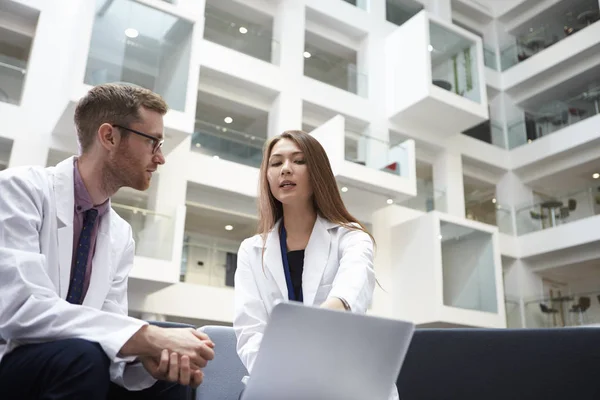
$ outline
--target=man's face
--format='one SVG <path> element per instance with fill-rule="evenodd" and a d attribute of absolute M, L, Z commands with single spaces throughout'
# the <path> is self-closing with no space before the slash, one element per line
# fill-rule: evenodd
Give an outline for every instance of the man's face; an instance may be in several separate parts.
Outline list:
<path fill-rule="evenodd" d="M 165 163 L 165 159 L 160 148 L 154 152 L 156 141 L 132 132 L 128 132 L 125 138 L 121 140 L 116 152 L 112 154 L 110 162 L 112 171 L 119 181 L 120 186 L 125 186 L 133 188 L 137 190 L 145 190 L 149 188 L 153 172 L 156 171 L 157 167 Z M 163 140 L 163 132 L 164 128 L 162 115 L 156 112 L 141 107 L 139 111 L 140 120 L 125 127 L 153 137 L 159 140 Z"/>

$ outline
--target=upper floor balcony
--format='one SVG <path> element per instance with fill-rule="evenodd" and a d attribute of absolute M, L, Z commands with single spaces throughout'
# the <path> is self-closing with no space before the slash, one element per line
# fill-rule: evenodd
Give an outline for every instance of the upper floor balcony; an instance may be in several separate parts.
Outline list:
<path fill-rule="evenodd" d="M 205 11 L 204 39 L 228 48 L 269 63 L 277 63 L 279 48 L 279 44 L 273 37 L 273 21 L 271 16 L 262 14 L 238 2 L 214 1 L 207 1 Z"/>
<path fill-rule="evenodd" d="M 386 47 L 388 92 L 387 97 L 388 114 L 394 123 L 409 125 L 413 124 L 439 131 L 441 135 L 447 136 L 470 128 L 488 119 L 488 109 L 484 74 L 483 53 L 481 38 L 463 29 L 438 19 L 422 11 L 394 31 L 387 39 Z"/>
<path fill-rule="evenodd" d="M 577 1 L 544 2 L 538 5 L 540 9 L 534 16 L 524 12 L 529 18 L 517 18 L 519 25 L 508 30 L 514 35 L 508 48 L 503 48 L 500 56 L 503 67 L 502 87 L 518 105 L 544 91 L 599 64 L 598 50 L 600 46 L 600 24 L 596 23 L 599 17 L 597 0 L 582 0 Z M 535 1 L 530 3 L 532 7 L 538 7 Z"/>
<path fill-rule="evenodd" d="M 515 211 L 517 226 L 517 234 L 522 235 L 534 232 L 553 228 L 583 219 L 589 218 L 600 214 L 600 187 L 592 186 L 550 196 L 539 196 L 537 201 L 533 203 L 517 207 Z"/>
<path fill-rule="evenodd" d="M 548 8 L 532 19 L 514 29 L 510 36 L 515 42 L 502 47 L 500 54 L 500 66 L 503 71 L 527 60 L 533 56 L 585 29 L 600 19 L 599 5 L 596 0 L 573 0 L 556 2 L 554 6 Z"/>
<path fill-rule="evenodd" d="M 385 140 L 361 134 L 346 132 L 344 117 L 336 116 L 310 133 L 321 143 L 328 155 L 334 174 L 341 185 L 345 184 L 383 195 L 387 195 L 392 202 L 399 202 L 416 194 L 415 155 L 414 141 L 410 140 L 400 143 L 391 143 Z M 374 209 L 380 208 L 383 204 L 373 204 Z"/>
<path fill-rule="evenodd" d="M 567 81 L 563 84 L 550 90 L 542 96 L 533 99 L 525 106 L 522 116 L 507 123 L 507 129 L 508 147 L 511 149 L 561 131 L 586 119 L 600 114 L 600 79 L 592 77 L 600 71 L 600 67 L 591 70 L 586 74 L 578 76 L 577 79 Z"/>
<path fill-rule="evenodd" d="M 458 218 L 434 211 L 391 227 L 391 247 L 389 258 L 391 263 L 394 286 L 394 317 L 411 320 L 423 327 L 468 326 L 493 327 L 498 328 L 506 326 L 500 255 L 497 229 L 488 225 Z M 420 299 L 416 304 L 414 298 Z"/>

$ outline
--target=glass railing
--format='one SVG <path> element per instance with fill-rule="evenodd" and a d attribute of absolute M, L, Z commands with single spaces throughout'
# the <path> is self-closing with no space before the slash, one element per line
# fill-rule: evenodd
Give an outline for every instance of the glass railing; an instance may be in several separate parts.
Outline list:
<path fill-rule="evenodd" d="M 26 73 L 27 62 L 20 60 L 1 54 L 0 55 L 0 102 L 8 103 L 18 105 L 21 101 L 22 94 Z"/>
<path fill-rule="evenodd" d="M 196 119 L 195 130 L 192 136 L 191 149 L 197 152 L 241 164 L 259 168 L 262 160 L 262 154 L 265 138 L 237 131 L 221 125 L 214 124 Z"/>
<path fill-rule="evenodd" d="M 237 254 L 236 250 L 232 248 L 228 249 L 218 246 L 209 244 L 199 239 L 186 235 L 183 245 L 180 279 L 183 282 L 218 287 L 234 287 L 234 276 L 237 265 Z"/>
<path fill-rule="evenodd" d="M 570 293 L 567 289 L 564 294 L 557 292 L 550 296 L 532 298 L 524 300 L 526 322 L 527 328 L 550 328 L 576 326 L 585 326 L 600 323 L 600 291 Z"/>
<path fill-rule="evenodd" d="M 205 16 L 204 39 L 253 57 L 271 63 L 277 61 L 276 55 L 279 48 L 278 42 L 273 39 L 271 28 L 266 28 L 260 25 L 244 21 L 233 15 L 212 7 L 207 6 Z"/>
<path fill-rule="evenodd" d="M 527 111 L 522 119 L 509 123 L 507 129 L 510 149 L 516 147 L 548 135 L 552 134 L 586 119 L 600 114 L 600 85 L 590 85 L 589 89 L 585 90 L 574 96 L 570 97 L 564 101 L 556 100 L 552 101 L 541 106 L 532 111 Z"/>
<path fill-rule="evenodd" d="M 547 198 L 530 205 L 522 206 L 516 209 L 517 234 L 521 235 L 555 227 L 600 214 L 600 186 L 598 187 L 591 187 L 569 193 Z"/>
<path fill-rule="evenodd" d="M 480 86 L 478 70 L 476 43 L 431 21 L 430 22 L 430 41 L 429 50 L 431 55 L 432 75 L 432 84 L 478 103 L 481 102 Z"/>
<path fill-rule="evenodd" d="M 497 71 L 498 69 L 498 64 L 496 56 L 496 52 L 492 48 L 485 45 L 483 46 L 484 60 L 484 65 L 487 67 Z"/>
<path fill-rule="evenodd" d="M 134 84 L 154 91 L 163 96 L 172 110 L 184 111 L 185 107 L 191 50 L 191 42 L 193 23 L 175 16 L 131 0 L 114 0 L 111 6 L 105 9 L 105 2 L 97 2 L 96 18 L 94 22 L 84 81 L 88 85 L 97 85 L 112 82 L 124 82 Z M 128 27 L 124 31 L 116 26 Z"/>
<path fill-rule="evenodd" d="M 421 179 L 417 179 L 417 195 L 398 204 L 402 206 L 423 212 L 438 211 L 445 212 L 447 208 L 446 205 L 446 196 L 445 191 L 433 189 L 433 181 L 428 181 Z"/>
<path fill-rule="evenodd" d="M 516 297 L 512 296 L 505 296 L 505 309 L 507 328 L 512 329 L 519 328 L 523 328 L 523 325 L 521 317 L 521 306 L 520 299 Z"/>
<path fill-rule="evenodd" d="M 408 176 L 410 167 L 408 149 L 404 147 L 404 143 L 392 144 L 384 140 L 361 134 L 351 132 L 347 132 L 345 138 L 345 160 L 374 169 L 400 176 Z"/>
<path fill-rule="evenodd" d="M 443 300 L 445 306 L 491 313 L 497 313 L 500 306 L 497 301 L 497 292 L 495 275 L 496 267 L 492 233 L 485 231 L 477 230 L 469 227 L 448 222 L 440 221 L 440 234 L 443 282 Z M 466 253 L 471 255 L 466 257 Z"/>
<path fill-rule="evenodd" d="M 365 97 L 367 96 L 367 77 L 365 73 L 360 72 L 355 64 L 346 60 L 320 52 L 318 52 L 313 49 L 307 49 L 304 53 L 304 75 L 343 90 Z"/>
<path fill-rule="evenodd" d="M 598 12 L 598 4 L 591 5 L 587 2 L 579 4 L 572 3 L 571 7 L 579 10 L 563 13 L 561 18 L 554 19 L 552 23 L 531 31 L 524 35 L 515 38 L 515 43 L 509 45 L 503 48 L 500 53 L 502 71 L 505 70 L 519 63 L 528 59 L 538 53 L 594 23 L 600 19 L 600 15 Z"/>
<path fill-rule="evenodd" d="M 172 216 L 161 214 L 151 210 L 139 208 L 121 204 L 111 203 L 111 208 L 131 225 L 134 239 L 136 244 L 135 251 L 135 255 L 163 260 L 171 260 L 172 256 L 174 227 L 174 219 Z"/>
<path fill-rule="evenodd" d="M 465 212 L 466 218 L 472 220 L 499 227 L 499 232 L 514 236 L 514 232 L 512 218 L 512 208 L 498 203 L 495 198 L 488 198 L 488 199 L 466 202 L 465 207 Z"/>

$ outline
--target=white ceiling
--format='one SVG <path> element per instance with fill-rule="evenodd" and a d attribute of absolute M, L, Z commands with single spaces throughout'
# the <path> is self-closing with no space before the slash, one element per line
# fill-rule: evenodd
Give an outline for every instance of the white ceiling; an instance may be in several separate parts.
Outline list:
<path fill-rule="evenodd" d="M 600 260 L 597 259 L 569 265 L 542 271 L 538 273 L 541 277 L 562 283 L 570 283 L 578 281 L 593 280 L 597 280 L 600 275 Z"/>
<path fill-rule="evenodd" d="M 583 189 L 592 186 L 600 186 L 600 179 L 593 179 L 593 173 L 600 173 L 600 157 L 599 159 L 584 163 L 572 168 L 561 171 L 539 179 L 530 182 L 527 184 L 538 192 L 550 195 L 557 195 Z"/>
<path fill-rule="evenodd" d="M 210 93 L 204 92 L 199 92 L 196 110 L 196 119 L 218 125 L 226 126 L 227 128 L 265 138 L 267 137 L 268 121 L 268 112 L 239 103 L 223 97 L 216 96 Z M 224 123 L 224 117 L 231 117 L 234 121 L 229 124 Z"/>
<path fill-rule="evenodd" d="M 257 223 L 257 219 L 230 213 L 220 210 L 190 205 L 188 204 L 187 209 L 185 227 L 186 232 L 193 232 L 210 236 L 222 239 L 240 242 L 246 238 L 253 236 L 256 232 Z M 234 228 L 230 230 L 224 229 L 226 225 L 230 225 Z"/>

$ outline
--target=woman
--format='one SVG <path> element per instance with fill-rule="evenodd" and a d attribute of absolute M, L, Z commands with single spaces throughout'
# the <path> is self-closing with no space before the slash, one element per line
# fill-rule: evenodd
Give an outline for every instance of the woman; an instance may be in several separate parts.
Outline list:
<path fill-rule="evenodd" d="M 287 131 L 269 141 L 265 149 L 260 170 L 259 199 L 259 233 L 243 241 L 238 252 L 238 262 L 235 278 L 235 315 L 233 324 L 237 337 L 237 351 L 244 365 L 251 372 L 271 310 L 277 302 L 286 300 L 302 302 L 306 305 L 361 313 L 365 313 L 371 302 L 375 285 L 375 276 L 373 268 L 373 239 L 363 226 L 348 212 L 341 198 L 325 151 L 317 140 L 302 131 Z M 391 398 L 397 398 L 395 387 Z"/>

